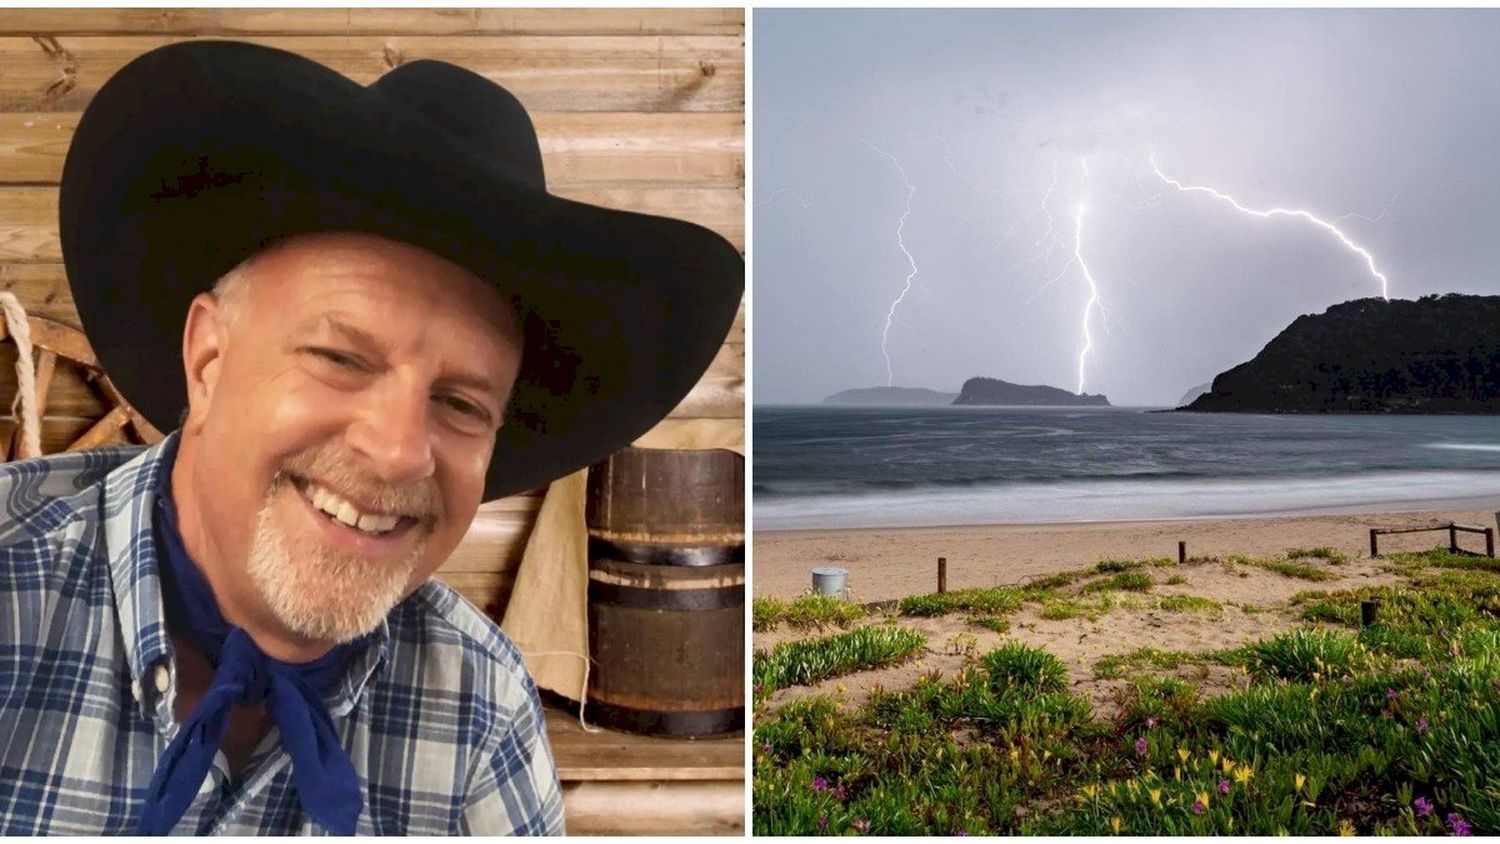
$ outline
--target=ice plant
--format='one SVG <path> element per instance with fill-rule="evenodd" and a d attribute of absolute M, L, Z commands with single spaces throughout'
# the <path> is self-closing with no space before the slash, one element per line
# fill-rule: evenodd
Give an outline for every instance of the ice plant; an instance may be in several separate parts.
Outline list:
<path fill-rule="evenodd" d="M 1448 815 L 1446 820 L 1448 828 L 1452 835 L 1461 837 L 1472 835 L 1472 827 L 1460 814 L 1455 812 Z"/>
<path fill-rule="evenodd" d="M 1148 743 L 1145 737 L 1144 736 L 1136 738 L 1134 745 L 1137 755 L 1145 755 L 1148 749 Z"/>
<path fill-rule="evenodd" d="M 1305 775 L 1299 772 L 1294 776 L 1296 791 L 1301 792 L 1304 788 L 1307 779 Z"/>
<path fill-rule="evenodd" d="M 1386 698 L 1389 700 L 1393 700 L 1398 697 L 1398 693 L 1394 688 L 1386 690 Z"/>
<path fill-rule="evenodd" d="M 1415 728 L 1418 735 L 1426 734 L 1429 730 L 1430 725 L 1428 719 L 1424 716 L 1418 719 Z"/>
<path fill-rule="evenodd" d="M 1215 750 L 1210 750 L 1208 754 L 1211 764 L 1216 765 L 1218 764 L 1220 754 L 1218 750 L 1214 749 Z"/>
<path fill-rule="evenodd" d="M 1253 770 L 1247 765 L 1241 765 L 1236 767 L 1233 773 L 1235 780 L 1242 785 L 1247 784 L 1253 775 Z"/>
<path fill-rule="evenodd" d="M 828 783 L 826 778 L 822 776 L 818 776 L 813 779 L 811 787 L 815 791 L 821 792 L 828 790 Z"/>
<path fill-rule="evenodd" d="M 1191 810 L 1195 815 L 1202 815 L 1206 810 L 1205 804 L 1200 800 L 1196 800 L 1192 805 Z"/>
<path fill-rule="evenodd" d="M 828 821 L 828 817 L 825 815 L 820 815 L 817 821 L 817 826 L 819 830 L 827 829 Z"/>
<path fill-rule="evenodd" d="M 1191 755 L 1189 750 L 1183 747 L 1177 748 L 1177 753 L 1181 761 L 1185 764 Z"/>
<path fill-rule="evenodd" d="M 1160 788 L 1151 788 L 1148 793 L 1154 805 L 1161 806 L 1161 794 L 1162 792 Z"/>
<path fill-rule="evenodd" d="M 1232 787 L 1230 781 L 1226 779 L 1221 779 L 1218 784 L 1218 790 L 1221 795 L 1226 795 L 1230 793 Z"/>
<path fill-rule="evenodd" d="M 1347 837 L 1356 835 L 1356 830 L 1350 821 L 1346 819 L 1341 819 L 1338 828 L 1339 835 Z"/>
<path fill-rule="evenodd" d="M 1112 831 L 1116 836 L 1120 833 L 1123 823 L 1122 818 L 1118 816 L 1114 816 L 1111 820 L 1111 825 Z"/>
<path fill-rule="evenodd" d="M 1196 794 L 1196 802 L 1201 804 L 1205 807 L 1209 806 L 1210 800 L 1209 792 L 1201 791 Z"/>
<path fill-rule="evenodd" d="M 863 834 L 868 834 L 870 827 L 870 823 L 868 820 L 861 818 L 854 818 L 851 825 L 859 832 Z"/>
<path fill-rule="evenodd" d="M 1434 809 L 1434 803 L 1428 798 L 1419 796 L 1411 803 L 1418 817 L 1427 817 L 1431 815 Z"/>

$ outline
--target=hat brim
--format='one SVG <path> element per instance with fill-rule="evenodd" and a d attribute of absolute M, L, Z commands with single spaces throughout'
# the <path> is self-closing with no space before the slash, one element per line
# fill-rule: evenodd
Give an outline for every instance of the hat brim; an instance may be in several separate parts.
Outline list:
<path fill-rule="evenodd" d="M 479 155 L 375 87 L 365 88 L 314 62 L 282 51 L 225 42 L 193 42 L 160 49 L 135 60 L 101 88 L 80 121 L 64 169 L 60 202 L 62 249 L 81 320 L 102 364 L 124 396 L 159 429 L 174 428 L 187 398 L 179 345 L 189 302 L 240 261 L 283 236 L 324 231 L 364 231 L 412 243 L 467 267 L 518 303 L 526 336 L 521 375 L 498 436 L 486 483 L 486 501 L 531 489 L 597 461 L 636 440 L 677 406 L 706 370 L 727 333 L 743 291 L 744 263 L 736 249 L 718 234 L 684 221 L 598 207 L 552 195 Z"/>

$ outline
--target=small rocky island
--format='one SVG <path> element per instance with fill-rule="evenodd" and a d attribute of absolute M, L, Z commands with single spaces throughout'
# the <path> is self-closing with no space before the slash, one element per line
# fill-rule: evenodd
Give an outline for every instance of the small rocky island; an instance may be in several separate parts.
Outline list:
<path fill-rule="evenodd" d="M 1360 299 L 1333 306 L 1322 314 L 1300 316 L 1251 360 L 1215 377 L 1211 390 L 1180 410 L 1219 412 L 1454 413 L 1500 413 L 1500 296 L 1450 294 L 1411 300 Z"/>
<path fill-rule="evenodd" d="M 822 404 L 856 406 L 939 406 L 952 404 L 957 395 L 923 388 L 891 387 L 873 387 L 844 390 L 824 399 Z"/>
<path fill-rule="evenodd" d="M 1042 385 L 1021 385 L 994 378 L 974 377 L 965 381 L 959 395 L 952 403 L 956 405 L 1043 406 L 1110 406 L 1104 394 L 1076 394 L 1059 388 Z"/>

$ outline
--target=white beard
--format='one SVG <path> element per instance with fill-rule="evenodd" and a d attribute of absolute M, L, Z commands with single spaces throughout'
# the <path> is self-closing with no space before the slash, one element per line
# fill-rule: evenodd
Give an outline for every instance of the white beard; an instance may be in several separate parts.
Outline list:
<path fill-rule="evenodd" d="M 249 550 L 248 573 L 274 617 L 289 630 L 310 639 L 344 643 L 376 629 L 389 611 L 405 597 L 408 584 L 424 553 L 426 538 L 419 539 L 409 556 L 395 564 L 375 565 L 366 559 L 314 543 L 297 543 L 287 533 L 275 514 L 275 495 L 284 488 L 300 496 L 283 474 L 275 481 L 257 518 L 257 527 Z"/>

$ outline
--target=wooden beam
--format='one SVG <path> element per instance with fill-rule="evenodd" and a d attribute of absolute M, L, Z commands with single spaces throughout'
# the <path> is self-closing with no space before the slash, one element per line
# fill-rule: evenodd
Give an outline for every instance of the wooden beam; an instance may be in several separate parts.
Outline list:
<path fill-rule="evenodd" d="M 34 8 L 8 9 L 0 18 L 0 35 L 83 35 L 172 34 L 187 36 L 308 35 L 366 35 L 398 32 L 414 35 L 713 35 L 742 36 L 745 18 L 740 8 L 687 9 L 565 8 L 520 9 L 361 8 L 357 9 L 306 8 L 296 9 L 257 8 L 249 9 L 213 8 Z"/>
<path fill-rule="evenodd" d="M 440 59 L 474 70 L 509 88 L 531 111 L 742 112 L 744 107 L 744 42 L 739 34 L 730 35 L 494 36 L 363 35 L 246 37 L 242 40 L 292 51 L 330 67 L 364 86 L 398 65 L 420 59 Z M 192 38 L 173 36 L 129 35 L 74 35 L 0 36 L 0 112 L 80 112 L 101 85 L 132 59 L 160 46 Z"/>

